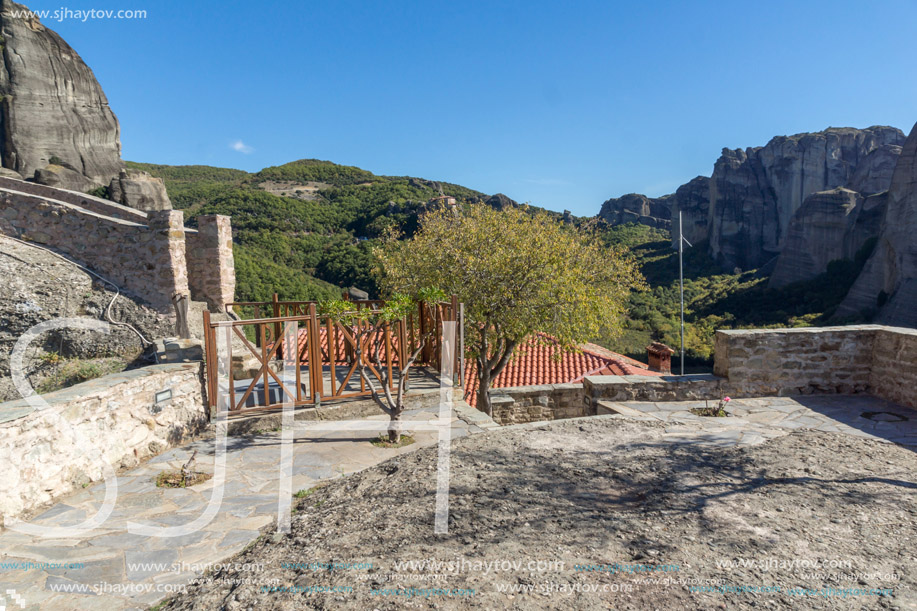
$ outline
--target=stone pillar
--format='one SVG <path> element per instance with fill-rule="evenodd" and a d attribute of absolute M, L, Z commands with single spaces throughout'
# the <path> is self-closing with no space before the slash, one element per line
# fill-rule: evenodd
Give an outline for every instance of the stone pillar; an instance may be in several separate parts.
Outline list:
<path fill-rule="evenodd" d="M 671 374 L 671 357 L 675 350 L 660 342 L 654 342 L 647 347 L 648 363 L 648 368 L 652 371 L 659 372 L 667 374 Z"/>
<path fill-rule="evenodd" d="M 176 294 L 189 294 L 185 246 L 185 238 L 183 212 L 167 210 L 150 212 L 148 224 L 151 236 L 149 263 L 152 277 L 147 280 L 153 288 L 150 299 L 152 306 L 165 313 L 172 313 L 172 296 Z"/>
<path fill-rule="evenodd" d="M 214 312 L 223 312 L 227 302 L 234 301 L 235 276 L 232 246 L 232 235 L 230 217 L 222 215 L 205 215 L 197 218 L 198 232 L 195 238 L 188 243 L 189 279 L 192 299 L 207 302 L 209 309 Z"/>

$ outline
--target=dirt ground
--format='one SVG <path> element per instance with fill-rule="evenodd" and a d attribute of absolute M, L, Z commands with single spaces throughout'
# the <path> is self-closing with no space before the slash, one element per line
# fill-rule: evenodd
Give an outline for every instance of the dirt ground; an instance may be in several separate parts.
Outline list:
<path fill-rule="evenodd" d="M 291 535 L 274 537 L 272 528 L 251 547 L 162 607 L 166 609 L 619 609 L 632 610 L 731 609 L 917 609 L 917 456 L 905 448 L 838 434 L 802 431 L 750 448 L 713 449 L 665 441 L 659 425 L 615 419 L 559 421 L 543 429 L 497 430 L 454 441 L 451 457 L 451 505 L 448 535 L 433 534 L 436 449 L 422 449 L 317 489 L 299 500 Z"/>

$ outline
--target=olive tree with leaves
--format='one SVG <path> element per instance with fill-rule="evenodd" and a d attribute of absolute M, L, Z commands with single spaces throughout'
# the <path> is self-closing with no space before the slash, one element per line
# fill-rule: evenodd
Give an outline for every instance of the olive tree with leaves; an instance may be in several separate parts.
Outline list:
<path fill-rule="evenodd" d="M 576 350 L 578 345 L 600 336 L 612 337 L 622 332 L 629 292 L 646 285 L 627 249 L 605 247 L 591 229 L 569 226 L 543 212 L 523 207 L 498 211 L 486 205 L 474 205 L 457 215 L 449 211 L 430 212 L 422 217 L 418 231 L 410 240 L 399 240 L 393 235 L 374 251 L 380 262 L 382 288 L 394 292 L 412 292 L 423 286 L 437 286 L 464 302 L 466 350 L 474 360 L 479 381 L 477 407 L 491 414 L 489 391 L 493 380 L 503 371 L 517 346 L 536 330 L 555 336 L 564 350 Z"/>
<path fill-rule="evenodd" d="M 396 293 L 379 308 L 356 308 L 353 302 L 341 300 L 324 301 L 319 304 L 320 314 L 343 326 L 352 335 L 354 347 L 354 357 L 360 377 L 369 389 L 373 400 L 390 418 L 388 432 L 389 442 L 396 444 L 400 442 L 402 429 L 402 415 L 405 407 L 404 396 L 407 386 L 410 370 L 420 356 L 424 347 L 432 340 L 436 325 L 417 337 L 417 343 L 409 354 L 406 347 L 398 346 L 405 359 L 399 359 L 397 380 L 389 380 L 387 361 L 392 356 L 385 353 L 385 333 L 394 331 L 395 325 L 417 311 L 420 303 L 427 311 L 427 315 L 431 317 L 435 314 L 435 303 L 446 296 L 441 290 L 424 287 L 413 292 L 416 297 Z"/>

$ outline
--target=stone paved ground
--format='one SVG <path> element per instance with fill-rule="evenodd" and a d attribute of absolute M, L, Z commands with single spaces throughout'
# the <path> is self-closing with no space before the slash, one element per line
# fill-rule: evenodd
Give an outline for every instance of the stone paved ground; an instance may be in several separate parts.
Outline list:
<path fill-rule="evenodd" d="M 660 402 L 600 402 L 600 413 L 615 413 L 630 417 L 660 420 L 666 423 L 666 437 L 671 440 L 727 446 L 736 445 L 756 445 L 798 429 L 812 429 L 824 432 L 834 432 L 898 444 L 917 450 L 917 411 L 868 395 L 812 395 L 796 397 L 771 397 L 731 400 L 726 409 L 733 417 L 702 417 L 691 413 L 689 409 L 716 405 L 702 401 Z M 870 412 L 876 414 L 870 420 L 862 415 Z"/>
<path fill-rule="evenodd" d="M 210 498 L 213 480 L 185 489 L 157 489 L 154 478 L 163 470 L 178 468 L 198 449 L 197 468 L 213 473 L 214 439 L 205 439 L 168 451 L 145 464 L 119 476 L 117 505 L 108 520 L 86 537 L 74 539 L 47 539 L 6 530 L 0 533 L 0 593 L 12 589 L 25 598 L 26 609 L 98 610 L 145 609 L 174 592 L 174 587 L 202 574 L 209 564 L 220 562 L 245 548 L 277 517 L 280 432 L 266 431 L 250 436 L 227 439 L 227 474 L 222 504 L 216 517 L 200 531 L 182 537 L 156 538 L 127 533 L 127 522 L 141 522 L 161 526 L 183 525 L 201 515 Z M 416 431 L 416 443 L 399 449 L 376 448 L 369 441 L 379 432 L 316 430 L 316 423 L 296 422 L 292 491 L 312 488 L 316 484 L 370 467 L 394 456 L 437 443 L 436 430 Z M 30 521 L 31 525 L 72 526 L 95 514 L 105 494 L 105 486 L 100 483 L 67 498 Z M 479 412 L 461 404 L 450 419 L 453 440 L 495 425 Z M 429 423 L 437 418 L 433 409 L 406 411 L 403 420 Z M 35 563 L 83 563 L 81 568 L 36 567 Z M 80 594 L 54 592 L 55 588 L 79 588 L 85 592 L 87 584 L 98 592 Z M 378 423 L 382 431 L 388 419 L 382 415 L 366 419 Z M 151 562 L 162 566 L 131 566 Z"/>
<path fill-rule="evenodd" d="M 144 609 L 173 593 L 175 584 L 185 584 L 208 568 L 208 563 L 219 563 L 247 547 L 276 516 L 278 491 L 279 432 L 264 432 L 255 436 L 230 438 L 224 499 L 220 513 L 207 527 L 189 536 L 169 539 L 144 537 L 126 532 L 127 521 L 141 521 L 164 526 L 184 524 L 198 516 L 208 501 L 211 482 L 183 490 L 157 489 L 152 482 L 159 470 L 181 466 L 193 449 L 198 449 L 205 469 L 214 444 L 204 440 L 169 452 L 119 478 L 119 501 L 112 516 L 100 529 L 84 539 L 42 539 L 8 531 L 0 532 L 0 562 L 83 562 L 80 569 L 48 568 L 12 569 L 0 567 L 0 591 L 15 590 L 26 598 L 26 609 Z M 687 410 L 705 405 L 701 402 L 648 403 L 644 402 L 602 403 L 602 411 L 665 424 L 662 439 L 669 443 L 724 447 L 757 445 L 800 429 L 811 429 L 898 444 L 917 451 L 917 412 L 868 396 L 810 396 L 790 398 L 781 397 L 733 400 L 729 405 L 733 418 L 696 417 Z M 398 450 L 376 448 L 367 442 L 375 433 L 309 430 L 310 423 L 298 423 L 293 475 L 294 491 L 367 468 L 396 455 L 435 444 L 436 434 L 432 431 L 417 432 L 418 443 Z M 58 526 L 73 524 L 94 513 L 106 490 L 100 484 L 70 497 L 34 519 L 31 523 Z M 464 406 L 451 421 L 454 439 L 495 426 L 483 414 Z M 103 592 L 99 595 L 60 593 L 52 589 L 89 584 L 104 588 L 131 587 L 130 593 Z M 406 419 L 428 421 L 436 415 L 431 410 L 406 413 Z M 144 562 L 176 565 L 157 569 L 129 565 Z M 864 412 L 886 412 L 874 421 L 863 417 Z M 536 423 L 504 429 L 534 428 L 548 423 Z M 370 419 L 385 423 L 384 415 Z"/>

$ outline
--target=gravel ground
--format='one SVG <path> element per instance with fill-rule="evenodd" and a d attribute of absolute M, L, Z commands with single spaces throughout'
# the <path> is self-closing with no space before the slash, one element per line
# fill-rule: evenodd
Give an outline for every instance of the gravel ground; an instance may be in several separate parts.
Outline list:
<path fill-rule="evenodd" d="M 668 442 L 660 425 L 617 419 L 559 421 L 543 429 L 497 430 L 453 442 L 449 535 L 432 534 L 436 448 L 422 449 L 318 488 L 298 502 L 291 535 L 275 538 L 272 529 L 248 549 L 164 605 L 163 609 L 612 609 L 917 609 L 917 483 L 917 456 L 904 448 L 839 434 L 802 431 L 750 448 L 715 449 Z M 771 592 L 691 591 L 692 587 L 772 588 Z M 420 562 L 412 568 L 397 565 L 406 561 Z"/>

